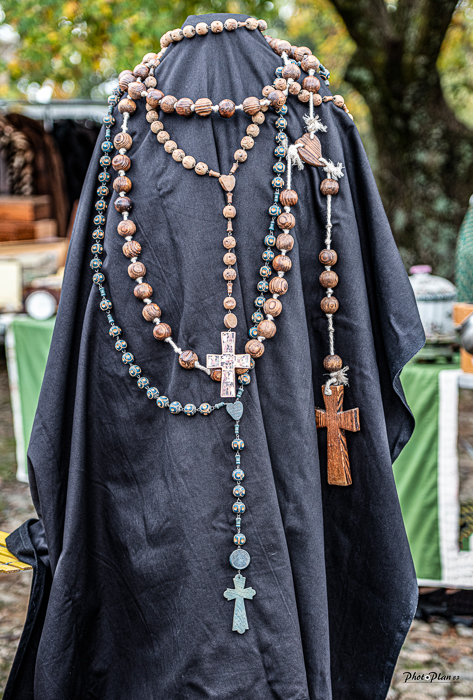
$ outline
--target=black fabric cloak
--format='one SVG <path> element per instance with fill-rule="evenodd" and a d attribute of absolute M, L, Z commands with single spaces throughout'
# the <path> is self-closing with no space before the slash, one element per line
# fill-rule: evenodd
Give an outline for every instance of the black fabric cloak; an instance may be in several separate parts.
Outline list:
<path fill-rule="evenodd" d="M 344 408 L 360 407 L 361 432 L 347 435 L 354 483 L 349 487 L 327 486 L 325 430 L 315 431 L 314 405 L 322 405 L 323 359 L 328 353 L 327 323 L 320 309 L 319 252 L 323 247 L 326 200 L 318 189 L 325 172 L 309 166 L 294 172 L 293 184 L 299 195 L 292 266 L 275 337 L 268 342 L 245 393 L 241 431 L 247 507 L 243 527 L 252 561 L 244 573 L 257 596 L 246 604 L 250 629 L 242 636 L 232 631 L 233 605 L 222 596 L 235 574 L 228 561 L 234 528 L 232 509 L 233 423 L 224 409 L 207 416 L 177 416 L 158 408 L 132 380 L 114 347 L 89 266 L 101 136 L 90 166 L 74 227 L 59 312 L 29 450 L 31 491 L 45 535 L 52 576 L 51 585 L 42 568 L 47 557 L 31 524 L 23 527 L 22 548 L 38 546 L 41 575 L 35 586 L 43 592 L 29 622 L 30 638 L 22 640 L 5 698 L 17 700 L 234 700 L 378 700 L 385 698 L 395 663 L 416 607 L 417 585 L 390 465 L 412 434 L 413 424 L 398 378 L 403 365 L 422 347 L 423 333 L 411 287 L 398 255 L 356 127 L 343 111 L 328 102 L 316 109 L 328 131 L 319 134 L 324 156 L 345 167 L 339 193 L 333 200 L 333 246 L 338 254 L 336 349 L 350 369 Z M 146 121 L 143 99 L 129 122 L 133 213 L 149 283 L 179 346 L 195 350 L 203 363 L 207 352 L 220 352 L 225 286 L 222 278 L 225 194 L 215 179 L 195 176 L 165 153 Z M 170 47 L 157 71 L 159 89 L 179 97 L 243 100 L 272 82 L 279 60 L 258 31 L 240 30 L 183 41 Z M 168 344 L 155 341 L 141 314 L 142 303 L 135 298 L 116 228 L 120 218 L 113 205 L 108 208 L 103 269 L 113 314 L 143 372 L 164 395 L 184 403 L 218 402 L 220 387 L 201 372 L 182 369 Z M 247 161 L 237 170 L 235 193 L 238 273 L 234 289 L 238 312 L 237 352 L 244 352 L 273 197 L 275 117 L 271 109 Z M 250 118 L 240 112 L 233 119 L 163 116 L 164 126 L 185 152 L 227 174 Z M 291 96 L 287 119 L 290 144 L 302 135 L 307 107 Z M 190 16 L 185 22 L 224 20 L 227 15 Z"/>

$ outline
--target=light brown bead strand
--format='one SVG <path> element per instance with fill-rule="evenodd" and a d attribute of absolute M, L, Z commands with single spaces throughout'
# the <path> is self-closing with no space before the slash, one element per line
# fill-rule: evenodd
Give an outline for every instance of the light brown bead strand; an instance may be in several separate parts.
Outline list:
<path fill-rule="evenodd" d="M 129 83 L 128 88 L 128 94 L 131 99 L 136 100 L 141 99 L 144 88 L 143 83 L 137 81 Z"/>
<path fill-rule="evenodd" d="M 237 317 L 234 313 L 229 313 L 225 315 L 224 320 L 224 324 L 228 329 L 232 329 L 236 327 L 237 325 Z"/>
<path fill-rule="evenodd" d="M 257 340 L 253 339 L 247 342 L 245 346 L 245 352 L 250 355 L 254 358 L 260 358 L 263 354 L 265 349 L 263 343 Z"/>
<path fill-rule="evenodd" d="M 171 95 L 165 95 L 161 100 L 160 105 L 162 110 L 166 113 L 170 113 L 174 112 L 176 103 L 178 102 L 177 98 Z"/>
<path fill-rule="evenodd" d="M 223 305 L 225 309 L 231 310 L 235 308 L 236 306 L 236 300 L 232 297 L 226 297 L 223 302 Z"/>
<path fill-rule="evenodd" d="M 123 113 L 127 113 L 132 114 L 136 111 L 136 104 L 133 100 L 126 98 L 124 98 L 119 102 L 118 107 L 119 112 L 123 114 Z"/>
<path fill-rule="evenodd" d="M 146 66 L 142 64 L 138 64 L 134 69 L 133 73 L 136 78 L 140 78 L 143 80 L 148 76 L 149 72 L 149 68 Z"/>
<path fill-rule="evenodd" d="M 128 272 L 129 276 L 133 279 L 137 279 L 144 276 L 146 273 L 146 268 L 144 264 L 140 262 L 136 262 L 130 264 L 128 268 Z"/>
<path fill-rule="evenodd" d="M 262 112 L 259 112 L 252 116 L 252 122 L 256 124 L 260 125 L 264 123 L 266 117 L 265 116 Z"/>
<path fill-rule="evenodd" d="M 318 78 L 314 75 L 306 76 L 302 82 L 302 88 L 307 91 L 313 93 L 317 93 L 320 89 L 320 82 Z"/>
<path fill-rule="evenodd" d="M 169 140 L 164 143 L 164 149 L 168 154 L 172 154 L 177 148 L 177 144 L 174 140 Z"/>
<path fill-rule="evenodd" d="M 282 72 L 282 77 L 287 80 L 291 79 L 297 81 L 301 74 L 301 69 L 295 64 L 288 64 L 283 67 Z"/>
<path fill-rule="evenodd" d="M 211 31 L 214 33 L 220 33 L 223 31 L 224 27 L 223 23 L 220 21 L 213 21 L 210 26 Z"/>
<path fill-rule="evenodd" d="M 236 272 L 233 268 L 228 268 L 223 271 L 223 276 L 226 281 L 232 281 L 236 279 Z"/>
<path fill-rule="evenodd" d="M 195 172 L 199 175 L 205 175 L 208 173 L 209 169 L 208 165 L 206 163 L 202 162 L 198 162 L 195 167 Z"/>
<path fill-rule="evenodd" d="M 174 150 L 172 154 L 172 158 L 177 162 L 182 162 L 182 161 L 185 156 L 185 152 L 181 149 L 178 148 Z"/>
<path fill-rule="evenodd" d="M 270 298 L 265 301 L 263 307 L 264 313 L 272 316 L 277 317 L 281 313 L 282 309 L 282 302 L 278 299 Z"/>
<path fill-rule="evenodd" d="M 198 361 L 198 357 L 196 353 L 190 350 L 187 350 L 182 352 L 179 356 L 179 362 L 180 366 L 186 369 L 190 369 L 194 368 L 196 361 Z"/>
<path fill-rule="evenodd" d="M 270 320 L 264 320 L 259 323 L 257 327 L 258 335 L 267 338 L 271 338 L 275 335 L 276 331 L 276 326 L 274 322 Z"/>
<path fill-rule="evenodd" d="M 254 145 L 254 141 L 252 137 L 250 136 L 244 136 L 241 141 L 241 145 L 244 150 L 250 150 Z"/>
<path fill-rule="evenodd" d="M 323 368 L 329 372 L 337 371 L 341 369 L 343 365 L 342 359 L 337 355 L 329 355 L 324 358 L 323 365 L 325 367 Z"/>
<path fill-rule="evenodd" d="M 209 116 L 212 111 L 212 101 L 207 98 L 199 98 L 195 103 L 195 113 L 201 116 Z"/>
<path fill-rule="evenodd" d="M 223 214 L 225 218 L 234 218 L 236 215 L 236 210 L 234 206 L 232 205 L 226 205 L 223 210 Z"/>
<path fill-rule="evenodd" d="M 231 249 L 235 247 L 236 245 L 236 239 L 232 236 L 228 236 L 223 239 L 223 246 L 227 249 Z"/>
<path fill-rule="evenodd" d="M 170 337 L 172 332 L 171 328 L 168 324 L 164 323 L 160 323 L 154 326 L 153 333 L 154 339 L 160 340 L 164 340 L 169 337 Z"/>
<path fill-rule="evenodd" d="M 146 321 L 151 322 L 156 318 L 160 318 L 161 314 L 161 310 L 159 306 L 155 303 L 145 304 L 145 305 L 142 311 L 143 316 Z"/>
<path fill-rule="evenodd" d="M 154 89 L 149 90 L 146 98 L 146 102 L 152 109 L 156 109 L 159 105 L 161 100 L 164 96 L 164 93 L 160 90 Z"/>
<path fill-rule="evenodd" d="M 191 108 L 194 104 L 192 100 L 186 97 L 179 99 L 175 105 L 175 109 L 176 113 L 182 116 L 191 116 L 193 112 Z"/>
<path fill-rule="evenodd" d="M 159 132 L 164 130 L 164 127 L 162 122 L 158 120 L 158 121 L 153 122 L 151 125 L 151 131 L 155 134 L 157 135 Z"/>
<path fill-rule="evenodd" d="M 332 266 L 336 264 L 337 260 L 337 254 L 334 250 L 330 249 L 325 249 L 320 252 L 319 257 L 319 261 L 324 265 L 328 266 Z"/>
<path fill-rule="evenodd" d="M 301 89 L 297 96 L 300 101 L 304 103 L 308 102 L 310 98 L 310 93 L 306 90 Z"/>
<path fill-rule="evenodd" d="M 244 112 L 252 116 L 256 115 L 260 110 L 260 103 L 258 98 L 250 96 L 245 99 L 242 104 Z"/>
<path fill-rule="evenodd" d="M 151 124 L 156 121 L 159 121 L 159 117 L 158 113 L 154 110 L 152 109 L 148 111 L 147 110 L 146 118 L 147 122 Z"/>
<path fill-rule="evenodd" d="M 320 284 L 325 288 L 334 288 L 338 283 L 338 275 L 333 271 L 325 271 L 320 274 L 319 279 Z"/>
<path fill-rule="evenodd" d="M 224 264 L 229 265 L 234 265 L 236 262 L 237 258 L 235 254 L 231 252 L 227 252 L 223 257 L 223 260 Z"/>
<path fill-rule="evenodd" d="M 182 161 L 182 165 L 187 169 L 192 169 L 195 167 L 196 163 L 195 159 L 191 156 L 185 156 Z"/>
<path fill-rule="evenodd" d="M 298 95 L 301 91 L 301 87 L 300 83 L 296 82 L 289 84 L 288 90 L 290 94 L 294 95 Z"/>

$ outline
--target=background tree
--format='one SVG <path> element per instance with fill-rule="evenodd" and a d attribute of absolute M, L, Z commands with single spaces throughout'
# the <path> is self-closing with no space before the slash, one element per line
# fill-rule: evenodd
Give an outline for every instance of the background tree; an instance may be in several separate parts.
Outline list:
<path fill-rule="evenodd" d="M 370 157 L 393 231 L 406 265 L 428 261 L 438 274 L 452 277 L 455 239 L 473 187 L 473 0 L 407 0 L 176 0 L 86 0 L 79 2 L 49 1 L 46 5 L 35 0 L 3 0 L 4 25 L 0 25 L 0 45 L 4 26 L 17 32 L 16 52 L 3 63 L 12 80 L 0 86 L 0 95 L 26 95 L 29 99 L 55 97 L 90 97 L 104 100 L 118 71 L 139 61 L 143 53 L 158 45 L 161 34 L 170 27 L 179 26 L 188 14 L 225 11 L 246 13 L 267 18 L 271 35 L 287 36 L 292 42 L 310 46 L 332 73 L 331 89 L 343 94 L 352 111 Z"/>

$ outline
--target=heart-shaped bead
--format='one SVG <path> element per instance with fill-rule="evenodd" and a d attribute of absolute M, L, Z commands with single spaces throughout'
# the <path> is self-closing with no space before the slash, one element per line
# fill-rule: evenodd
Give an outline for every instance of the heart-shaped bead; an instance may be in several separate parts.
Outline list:
<path fill-rule="evenodd" d="M 232 192 L 234 188 L 236 183 L 236 178 L 232 175 L 224 175 L 220 176 L 219 181 L 224 191 L 228 192 Z"/>
<path fill-rule="evenodd" d="M 226 404 L 226 409 L 230 416 L 236 421 L 241 419 L 243 412 L 243 404 L 238 400 L 233 403 Z"/>

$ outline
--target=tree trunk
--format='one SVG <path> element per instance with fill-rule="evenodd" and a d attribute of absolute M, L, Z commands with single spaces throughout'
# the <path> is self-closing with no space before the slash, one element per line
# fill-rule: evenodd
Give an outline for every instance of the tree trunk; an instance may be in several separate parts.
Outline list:
<path fill-rule="evenodd" d="M 389 12 L 383 0 L 332 0 L 358 47 L 347 69 L 346 78 L 365 98 L 371 113 L 378 154 L 377 180 L 394 235 L 406 265 L 426 263 L 431 265 L 435 274 L 453 278 L 455 240 L 473 190 L 473 132 L 459 122 L 444 100 L 436 64 L 438 54 L 456 4 L 455 0 L 399 0 L 396 8 Z"/>

